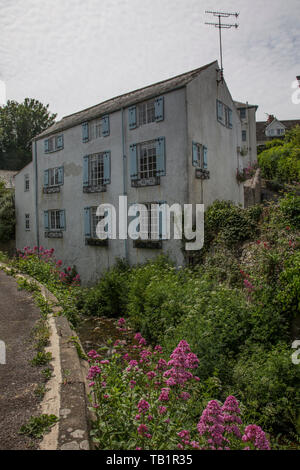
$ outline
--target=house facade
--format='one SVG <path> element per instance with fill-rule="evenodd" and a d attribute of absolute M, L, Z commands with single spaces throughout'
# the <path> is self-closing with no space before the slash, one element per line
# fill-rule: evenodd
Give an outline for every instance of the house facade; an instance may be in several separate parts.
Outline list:
<path fill-rule="evenodd" d="M 275 117 L 273 115 L 269 115 L 267 121 L 260 121 L 256 123 L 256 133 L 257 147 L 261 147 L 263 148 L 266 143 L 274 139 L 280 139 L 284 138 L 286 132 L 292 129 L 298 125 L 300 127 L 300 120 L 279 120 Z"/>
<path fill-rule="evenodd" d="M 256 132 L 256 112 L 259 106 L 235 101 L 235 104 L 240 116 L 241 124 L 241 145 L 240 154 L 243 158 L 243 162 L 244 168 L 251 166 L 257 162 L 257 155 Z"/>
<path fill-rule="evenodd" d="M 132 265 L 156 257 L 160 252 L 168 253 L 178 266 L 185 263 L 182 240 L 164 239 L 162 217 L 150 210 L 150 204 L 204 204 L 206 208 L 216 199 L 230 200 L 243 206 L 244 196 L 243 185 L 236 181 L 236 170 L 245 167 L 244 157 L 240 154 L 242 130 L 240 115 L 225 82 L 221 81 L 217 61 L 203 67 L 133 92 L 109 100 L 86 110 L 65 117 L 33 140 L 33 161 L 16 175 L 16 246 L 20 249 L 27 245 L 54 248 L 57 259 L 62 259 L 65 264 L 76 266 L 84 284 L 95 282 L 105 270 L 114 265 L 117 258 L 124 258 Z M 101 218 L 95 213 L 99 204 L 112 204 L 118 212 L 120 196 L 127 196 L 127 209 L 136 204 L 143 203 L 148 209 L 143 216 L 147 219 L 152 230 L 148 240 L 117 239 L 99 240 L 95 229 Z M 29 190 L 25 190 L 25 178 L 29 178 Z"/>

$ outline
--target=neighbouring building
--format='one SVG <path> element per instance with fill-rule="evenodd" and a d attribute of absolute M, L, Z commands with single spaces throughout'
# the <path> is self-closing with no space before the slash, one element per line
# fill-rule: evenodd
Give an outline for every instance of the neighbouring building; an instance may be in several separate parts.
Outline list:
<path fill-rule="evenodd" d="M 0 181 L 4 181 L 5 187 L 8 189 L 14 189 L 15 184 L 14 179 L 15 181 L 15 176 L 17 173 L 17 171 L 0 170 Z"/>
<path fill-rule="evenodd" d="M 255 158 L 254 148 L 255 108 L 239 103 L 238 108 L 246 108 L 247 119 L 242 126 L 240 114 L 225 82 L 221 80 L 219 67 L 217 61 L 198 69 L 114 98 L 92 107 L 65 117 L 35 138 L 33 142 L 33 161 L 16 175 L 17 248 L 37 245 L 55 249 L 56 257 L 69 265 L 75 265 L 85 284 L 94 282 L 108 268 L 112 266 L 117 258 L 126 258 L 130 264 L 140 263 L 162 252 L 168 253 L 178 266 L 185 263 L 182 240 L 164 240 L 163 225 L 159 214 L 148 211 L 144 215 L 149 221 L 152 232 L 150 240 L 99 240 L 96 235 L 96 228 L 99 218 L 96 214 L 96 207 L 103 203 L 111 203 L 118 209 L 119 195 L 127 195 L 128 207 L 137 203 L 149 204 L 165 202 L 169 204 L 201 203 L 208 207 L 216 199 L 231 200 L 238 204 L 244 204 L 244 186 L 236 180 L 236 172 L 247 166 L 247 158 Z M 248 157 L 241 155 L 242 143 L 242 128 L 248 132 Z"/>
<path fill-rule="evenodd" d="M 284 137 L 286 132 L 297 126 L 300 126 L 300 120 L 279 120 L 275 117 L 273 115 L 269 115 L 267 121 L 258 121 L 256 124 L 256 133 L 257 147 L 265 146 L 266 143 L 274 139 L 280 139 Z"/>
<path fill-rule="evenodd" d="M 244 162 L 244 167 L 251 166 L 257 162 L 257 154 L 256 131 L 256 112 L 259 106 L 255 105 L 251 105 L 247 103 L 243 103 L 235 101 L 235 104 L 240 116 L 241 124 L 241 145 L 240 154 L 243 158 Z"/>

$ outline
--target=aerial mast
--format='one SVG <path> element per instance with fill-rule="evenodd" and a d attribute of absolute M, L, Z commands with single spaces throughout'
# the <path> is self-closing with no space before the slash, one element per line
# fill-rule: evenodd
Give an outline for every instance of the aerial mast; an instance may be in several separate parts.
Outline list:
<path fill-rule="evenodd" d="M 223 82 L 224 78 L 223 67 L 223 60 L 222 39 L 222 32 L 221 34 L 222 29 L 229 29 L 233 27 L 237 29 L 239 25 L 237 23 L 233 24 L 223 23 L 221 22 L 221 18 L 225 18 L 234 17 L 237 19 L 239 15 L 239 13 L 218 12 L 219 11 L 205 11 L 206 14 L 210 14 L 214 16 L 214 17 L 218 17 L 218 22 L 215 23 L 211 22 L 205 22 L 206 26 L 207 25 L 213 26 L 219 29 L 219 43 L 220 51 L 221 79 L 220 81 Z"/>

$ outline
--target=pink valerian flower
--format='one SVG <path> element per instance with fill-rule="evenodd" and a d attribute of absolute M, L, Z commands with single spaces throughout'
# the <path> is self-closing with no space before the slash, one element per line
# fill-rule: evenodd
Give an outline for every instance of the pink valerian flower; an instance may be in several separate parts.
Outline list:
<path fill-rule="evenodd" d="M 175 386 L 177 383 L 177 381 L 172 377 L 170 377 L 170 378 L 166 380 L 166 385 L 171 386 Z"/>
<path fill-rule="evenodd" d="M 124 361 L 129 362 L 130 360 L 129 354 L 127 353 L 123 355 L 122 358 Z"/>
<path fill-rule="evenodd" d="M 199 364 L 199 360 L 195 354 L 191 352 L 189 344 L 185 341 L 181 340 L 171 355 L 168 364 L 172 368 L 163 373 L 164 377 L 169 377 L 168 385 L 175 385 L 177 384 L 182 385 L 193 377 L 192 373 L 187 370 L 197 368 Z M 174 380 L 169 380 L 172 378 Z"/>
<path fill-rule="evenodd" d="M 135 360 L 130 360 L 129 365 L 126 369 L 127 372 L 130 372 L 133 368 L 138 369 L 138 362 Z"/>
<path fill-rule="evenodd" d="M 190 432 L 187 430 L 183 430 L 177 433 L 177 435 L 183 439 L 189 439 L 190 437 Z"/>
<path fill-rule="evenodd" d="M 177 446 L 178 449 L 183 450 L 184 448 L 182 444 L 178 443 Z"/>
<path fill-rule="evenodd" d="M 146 400 L 142 399 L 141 399 L 138 404 L 137 406 L 140 413 L 141 413 L 145 414 L 148 409 L 149 411 L 150 405 Z"/>
<path fill-rule="evenodd" d="M 142 337 L 141 333 L 136 333 L 134 337 L 135 340 L 139 341 Z"/>
<path fill-rule="evenodd" d="M 102 360 L 98 363 L 103 364 L 109 364 L 109 360 L 107 359 L 103 360 Z"/>
<path fill-rule="evenodd" d="M 169 395 L 170 389 L 168 388 L 162 388 L 161 391 L 160 395 L 158 400 L 161 401 L 169 401 Z"/>
<path fill-rule="evenodd" d="M 102 382 L 101 385 L 103 388 L 106 388 L 107 385 L 106 382 Z"/>
<path fill-rule="evenodd" d="M 217 447 L 223 447 L 228 441 L 223 435 L 225 431 L 224 420 L 220 404 L 215 400 L 211 400 L 207 405 L 201 416 L 200 420 L 197 426 L 198 431 L 200 435 L 205 435 L 209 444 L 211 449 L 215 449 Z"/>
<path fill-rule="evenodd" d="M 160 354 L 164 353 L 163 352 L 163 350 L 161 346 L 160 345 L 156 345 L 154 349 L 156 351 Z"/>
<path fill-rule="evenodd" d="M 152 415 L 148 415 L 147 419 L 150 421 L 154 420 L 153 419 L 153 416 Z"/>
<path fill-rule="evenodd" d="M 190 444 L 194 449 L 198 449 L 199 451 L 200 447 L 199 442 L 197 441 L 191 441 Z"/>
<path fill-rule="evenodd" d="M 95 385 L 95 382 L 93 381 L 88 384 L 90 388 L 91 387 Z"/>
<path fill-rule="evenodd" d="M 156 377 L 157 374 L 153 371 L 150 371 L 146 374 L 149 380 L 154 379 L 152 378 Z"/>
<path fill-rule="evenodd" d="M 162 415 L 166 413 L 167 412 L 167 408 L 164 406 L 159 406 L 158 411 L 159 409 L 159 414 Z"/>
<path fill-rule="evenodd" d="M 144 434 L 148 431 L 148 427 L 144 424 L 140 424 L 137 429 L 138 434 L 143 435 L 141 436 L 146 435 Z"/>
<path fill-rule="evenodd" d="M 61 266 L 62 265 L 62 261 L 60 260 L 58 260 L 56 264 L 58 265 L 56 266 Z"/>
<path fill-rule="evenodd" d="M 139 341 L 139 345 L 142 346 L 146 346 L 147 344 L 146 340 L 142 337 L 141 337 Z"/>
<path fill-rule="evenodd" d="M 101 374 L 101 369 L 97 366 L 91 366 L 88 373 L 87 377 L 88 379 L 92 379 L 97 375 Z"/>
<path fill-rule="evenodd" d="M 100 357 L 100 355 L 94 350 L 90 350 L 92 351 L 89 351 L 87 355 L 88 355 L 88 357 L 95 359 Z"/>
<path fill-rule="evenodd" d="M 119 319 L 118 322 L 118 326 L 121 327 L 124 325 L 125 325 L 126 322 L 124 318 L 123 317 Z"/>
<path fill-rule="evenodd" d="M 109 399 L 110 396 L 108 394 L 104 394 L 103 396 L 105 399 Z"/>
<path fill-rule="evenodd" d="M 129 384 L 131 385 L 129 385 L 132 390 L 136 384 L 136 381 L 132 380 L 130 380 Z"/>
<path fill-rule="evenodd" d="M 147 350 L 143 350 L 141 351 L 140 352 L 141 361 L 140 359 L 141 364 L 143 362 L 149 362 L 149 358 L 152 354 L 151 351 Z"/>
<path fill-rule="evenodd" d="M 251 290 L 254 289 L 254 285 L 247 279 L 244 279 L 243 284 L 244 282 L 244 287 L 247 289 Z"/>
<path fill-rule="evenodd" d="M 254 425 L 250 425 L 245 428 L 244 433 L 242 437 L 243 442 L 252 442 L 256 450 L 270 450 L 270 444 L 264 432 L 260 427 L 261 426 Z"/>
<path fill-rule="evenodd" d="M 223 414 L 225 428 L 227 433 L 231 433 L 235 434 L 239 438 L 241 438 L 241 433 L 238 425 L 242 425 L 242 421 L 239 415 L 241 413 L 238 402 L 234 396 L 229 396 L 225 401 L 221 409 Z"/>
<path fill-rule="evenodd" d="M 135 420 L 140 420 L 141 416 L 142 415 L 138 414 L 135 416 Z"/>
<path fill-rule="evenodd" d="M 167 368 L 167 362 L 163 359 L 159 359 L 157 364 L 156 369 L 166 370 L 165 369 Z"/>
<path fill-rule="evenodd" d="M 183 392 L 178 396 L 183 400 L 185 401 L 190 400 L 188 399 L 192 396 L 187 392 Z"/>

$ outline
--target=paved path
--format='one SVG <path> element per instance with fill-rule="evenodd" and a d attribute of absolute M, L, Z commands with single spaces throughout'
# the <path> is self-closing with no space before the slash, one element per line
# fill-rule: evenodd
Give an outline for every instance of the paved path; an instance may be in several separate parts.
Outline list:
<path fill-rule="evenodd" d="M 21 426 L 34 414 L 38 415 L 38 400 L 35 396 L 34 389 L 42 381 L 39 369 L 28 364 L 35 354 L 30 341 L 30 333 L 35 323 L 40 317 L 39 309 L 34 304 L 31 296 L 26 290 L 18 291 L 16 280 L 0 271 L 0 339 L 6 343 L 6 365 L 0 364 L 0 450 L 36 448 L 36 444 L 32 444 L 31 438 L 17 434 Z"/>

